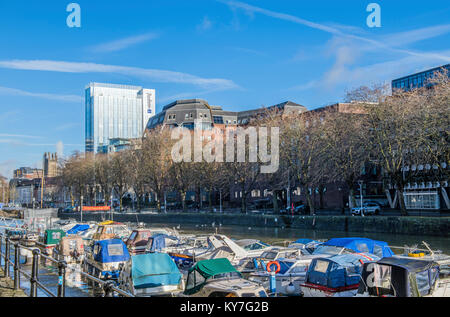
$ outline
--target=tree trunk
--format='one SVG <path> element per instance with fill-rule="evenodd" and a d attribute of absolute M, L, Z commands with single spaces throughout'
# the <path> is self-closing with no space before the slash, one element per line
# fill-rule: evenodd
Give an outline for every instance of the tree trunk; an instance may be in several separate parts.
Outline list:
<path fill-rule="evenodd" d="M 246 196 L 244 192 L 242 193 L 241 204 L 241 213 L 246 213 L 247 211 L 247 205 Z"/>
<path fill-rule="evenodd" d="M 314 203 L 311 197 L 311 193 L 310 195 L 309 190 L 308 188 L 306 191 L 306 197 L 307 203 L 309 207 L 310 211 L 310 215 L 315 215 L 315 212 Z"/>
<path fill-rule="evenodd" d="M 273 199 L 273 207 L 274 213 L 279 213 L 278 198 L 278 192 L 277 190 L 273 190 L 272 201 Z"/>
<path fill-rule="evenodd" d="M 186 196 L 186 192 L 185 191 L 181 191 L 180 193 L 181 195 L 182 205 L 182 209 L 184 213 L 186 210 L 186 204 L 185 200 Z"/>
<path fill-rule="evenodd" d="M 404 200 L 403 190 L 401 189 L 397 189 L 397 191 L 398 199 L 402 216 L 408 216 L 408 212 L 407 212 Z"/>

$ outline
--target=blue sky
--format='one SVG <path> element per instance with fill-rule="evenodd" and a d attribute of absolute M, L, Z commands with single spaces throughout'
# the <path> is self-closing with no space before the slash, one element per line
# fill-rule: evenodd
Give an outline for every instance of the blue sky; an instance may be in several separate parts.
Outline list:
<path fill-rule="evenodd" d="M 84 148 L 84 118 L 83 91 L 88 82 L 101 82 L 137 85 L 156 89 L 157 110 L 176 99 L 201 98 L 230 110 L 243 110 L 276 104 L 288 100 L 299 103 L 311 109 L 343 99 L 347 90 L 363 85 L 388 81 L 416 71 L 450 63 L 450 3 L 446 0 L 417 1 L 413 0 L 350 0 L 346 1 L 320 0 L 315 1 L 261 0 L 232 1 L 222 0 L 163 1 L 147 0 L 108 1 L 104 0 L 72 0 L 81 6 L 81 28 L 68 28 L 66 7 L 71 1 L 53 0 L 1 1 L 0 5 L 0 173 L 11 178 L 13 169 L 22 166 L 40 167 L 43 153 L 59 151 L 67 155 Z M 373 1 L 381 6 L 381 28 L 368 28 L 366 7 Z"/>

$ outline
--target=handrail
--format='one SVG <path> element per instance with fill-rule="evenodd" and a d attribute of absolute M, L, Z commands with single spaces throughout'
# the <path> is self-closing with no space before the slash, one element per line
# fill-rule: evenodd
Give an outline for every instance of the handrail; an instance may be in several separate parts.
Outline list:
<path fill-rule="evenodd" d="M 95 282 L 101 286 L 105 297 L 113 297 L 114 292 L 126 297 L 133 297 L 135 296 L 115 286 L 112 281 L 105 281 L 97 278 L 72 266 L 67 265 L 66 261 L 60 261 L 42 253 L 38 248 L 25 247 L 18 242 L 14 242 L 0 232 L 0 259 L 4 257 L 4 271 L 5 277 L 10 277 L 10 266 L 13 265 L 14 270 L 14 274 L 13 278 L 14 282 L 14 289 L 17 290 L 20 288 L 20 275 L 25 276 L 30 282 L 30 297 L 37 297 L 37 289 L 40 288 L 48 295 L 52 297 L 65 297 L 66 273 L 66 269 L 68 268 L 75 272 L 79 273 L 88 279 Z M 39 279 L 39 263 L 42 258 L 57 264 L 58 268 L 58 279 L 57 294 L 55 294 L 46 287 Z M 31 274 L 20 268 L 20 250 L 22 249 L 30 251 L 33 255 Z M 14 248 L 14 261 L 11 260 L 11 248 Z M 5 241 L 5 250 L 4 255 L 2 249 L 3 241 Z"/>

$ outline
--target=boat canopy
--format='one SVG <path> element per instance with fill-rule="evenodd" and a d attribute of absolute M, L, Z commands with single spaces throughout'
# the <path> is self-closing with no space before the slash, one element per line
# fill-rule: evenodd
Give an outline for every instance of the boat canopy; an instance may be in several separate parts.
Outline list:
<path fill-rule="evenodd" d="M 182 279 L 182 275 L 177 266 L 170 256 L 165 253 L 148 253 L 146 254 L 136 255 L 131 257 L 132 265 L 132 277 L 134 288 L 137 289 L 150 288 L 169 285 L 178 285 Z"/>
<path fill-rule="evenodd" d="M 326 246 L 331 246 L 344 247 L 348 249 L 355 251 L 353 252 L 369 253 L 373 254 L 380 258 L 393 256 L 394 254 L 386 242 L 380 241 L 364 238 L 333 238 L 322 244 Z"/>
<path fill-rule="evenodd" d="M 59 229 L 48 229 L 45 231 L 44 240 L 44 244 L 50 245 L 54 244 L 58 244 L 60 241 L 66 234 L 63 230 Z"/>
<path fill-rule="evenodd" d="M 94 260 L 101 263 L 106 263 L 128 261 L 130 258 L 130 256 L 126 246 L 121 239 L 110 239 L 104 240 L 96 241 L 93 248 L 94 252 Z"/>
<path fill-rule="evenodd" d="M 148 247 L 150 252 L 155 252 L 162 251 L 166 246 L 168 241 L 179 242 L 179 239 L 173 236 L 171 236 L 164 234 L 156 234 L 148 239 Z"/>
<path fill-rule="evenodd" d="M 89 225 L 85 224 L 77 224 L 65 233 L 70 234 L 76 234 L 80 232 L 88 230 L 90 227 Z"/>
<path fill-rule="evenodd" d="M 301 244 L 305 244 L 305 245 L 312 242 L 315 243 L 319 242 L 318 241 L 306 238 L 303 238 L 299 239 L 291 243 Z"/>
<path fill-rule="evenodd" d="M 201 289 L 207 281 L 209 279 L 216 276 L 229 273 L 234 274 L 240 275 L 240 273 L 233 267 L 228 259 L 222 258 L 217 259 L 203 260 L 198 262 L 189 270 L 185 292 L 186 295 L 190 295 L 195 293 Z"/>
<path fill-rule="evenodd" d="M 359 284 L 363 263 L 373 262 L 381 259 L 368 253 L 365 254 L 348 254 L 336 255 L 326 258 L 319 258 L 313 259 L 308 269 L 306 279 L 306 283 L 314 284 L 322 287 L 334 289 L 344 289 L 347 287 L 353 287 Z"/>
<path fill-rule="evenodd" d="M 365 264 L 362 273 L 362 278 L 365 283 L 361 283 L 358 292 L 361 293 L 368 290 L 369 295 L 378 296 L 419 297 L 430 294 L 439 277 L 439 264 L 433 261 L 404 258 L 391 257 L 384 258 L 375 263 Z"/>

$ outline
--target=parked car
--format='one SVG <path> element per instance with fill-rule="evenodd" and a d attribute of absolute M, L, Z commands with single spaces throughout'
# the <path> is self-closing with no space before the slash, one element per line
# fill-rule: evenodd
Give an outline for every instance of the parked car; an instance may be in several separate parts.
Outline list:
<path fill-rule="evenodd" d="M 362 209 L 360 206 L 352 208 L 351 212 L 353 216 L 354 215 L 361 215 L 361 208 L 364 215 L 374 215 L 379 214 L 379 213 L 381 210 L 381 206 L 378 204 L 374 202 L 364 202 Z"/>

